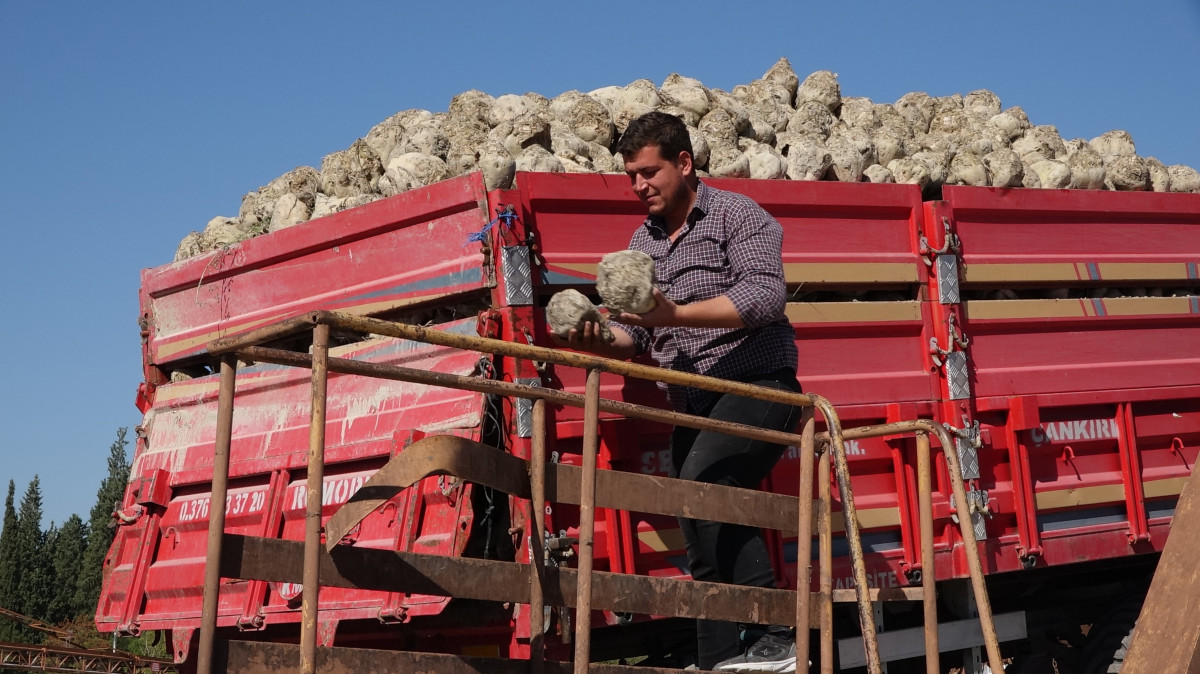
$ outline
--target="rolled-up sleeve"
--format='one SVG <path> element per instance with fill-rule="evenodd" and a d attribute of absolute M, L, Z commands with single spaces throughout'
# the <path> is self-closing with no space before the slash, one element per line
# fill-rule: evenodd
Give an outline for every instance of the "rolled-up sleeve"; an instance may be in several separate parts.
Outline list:
<path fill-rule="evenodd" d="M 621 330 L 630 336 L 634 343 L 636 349 L 636 353 L 640 355 L 650 350 L 651 346 L 651 332 L 646 327 L 640 326 L 627 325 L 614 320 L 609 321 L 610 328 Z"/>

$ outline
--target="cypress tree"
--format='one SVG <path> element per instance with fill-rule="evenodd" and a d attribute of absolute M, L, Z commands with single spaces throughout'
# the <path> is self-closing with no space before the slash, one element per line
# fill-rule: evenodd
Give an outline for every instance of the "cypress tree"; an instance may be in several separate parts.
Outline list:
<path fill-rule="evenodd" d="M 96 608 L 76 604 L 76 584 L 82 565 L 86 542 L 84 526 L 80 516 L 72 514 L 56 532 L 48 544 L 53 571 L 53 582 L 45 620 L 50 623 L 57 624 Z"/>
<path fill-rule="evenodd" d="M 25 492 L 17 512 L 16 534 L 12 538 L 12 558 L 17 565 L 13 573 L 14 586 L 10 602 L 6 608 L 40 620 L 46 612 L 46 603 L 50 585 L 49 564 L 46 558 L 46 536 L 42 531 L 42 491 L 41 482 L 35 474 Z M 14 643 L 42 643 L 43 634 L 22 625 L 17 625 L 12 632 Z"/>
<path fill-rule="evenodd" d="M 20 562 L 16 554 L 16 542 L 18 523 L 16 511 L 14 506 L 15 482 L 10 479 L 6 496 L 2 531 L 0 531 L 0 607 L 15 610 L 17 599 L 17 584 L 19 580 Z M 0 642 L 16 642 L 18 625 L 7 619 L 0 619 Z"/>
<path fill-rule="evenodd" d="M 91 510 L 86 532 L 86 543 L 77 582 L 74 604 L 82 610 L 93 610 L 98 603 L 102 582 L 102 565 L 115 536 L 112 513 L 120 507 L 129 478 L 130 466 L 127 461 L 125 449 L 128 443 L 126 439 L 127 428 L 122 427 L 117 430 L 117 437 L 110 447 L 110 453 L 107 463 L 108 471 L 99 488 L 96 502 Z"/>
<path fill-rule="evenodd" d="M 17 515 L 16 555 L 21 566 L 17 583 L 16 606 L 11 608 L 27 616 L 40 619 L 45 616 L 51 584 L 51 566 L 46 553 L 45 536 L 41 528 L 43 512 L 39 477 L 35 475 L 22 499 Z M 45 635 L 22 627 L 21 632 L 27 637 L 21 640 L 38 644 Z"/>

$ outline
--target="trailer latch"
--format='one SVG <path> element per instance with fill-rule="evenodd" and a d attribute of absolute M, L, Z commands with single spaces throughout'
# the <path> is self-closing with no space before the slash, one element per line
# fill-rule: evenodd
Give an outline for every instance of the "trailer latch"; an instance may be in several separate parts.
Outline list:
<path fill-rule="evenodd" d="M 134 505 L 129 508 L 122 510 L 115 510 L 112 514 L 116 526 L 132 525 L 141 517 L 146 513 L 146 508 L 141 505 Z"/>
<path fill-rule="evenodd" d="M 951 231 L 951 223 L 948 217 L 943 216 L 942 221 L 944 232 L 944 243 L 942 247 L 934 250 L 924 233 L 919 234 L 920 254 L 925 256 L 924 261 L 927 266 L 932 266 L 932 261 L 934 257 L 952 252 L 957 253 L 960 249 L 960 241 L 956 234 Z"/>
<path fill-rule="evenodd" d="M 987 490 L 975 490 L 966 491 L 967 510 L 973 526 L 977 540 L 986 540 L 986 529 L 985 518 L 990 519 L 993 515 L 989 506 L 990 499 Z M 952 512 L 951 518 L 955 523 L 959 522 L 959 510 L 956 504 L 954 494 L 950 494 L 949 502 Z"/>

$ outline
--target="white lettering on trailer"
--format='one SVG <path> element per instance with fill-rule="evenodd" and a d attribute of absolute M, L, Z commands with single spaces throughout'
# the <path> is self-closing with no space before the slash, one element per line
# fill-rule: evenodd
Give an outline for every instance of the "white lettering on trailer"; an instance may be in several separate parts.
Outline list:
<path fill-rule="evenodd" d="M 365 482 L 367 477 L 360 475 L 359 476 L 336 478 L 326 478 L 323 483 L 324 488 L 322 502 L 324 506 L 345 503 Z M 292 488 L 291 501 L 291 510 L 304 510 L 307 506 L 306 483 L 299 483 Z"/>
<path fill-rule="evenodd" d="M 1031 442 L 1035 447 L 1050 444 L 1109 439 L 1118 439 L 1119 428 L 1114 418 L 1097 419 L 1073 420 L 1043 423 L 1040 427 L 1029 430 Z"/>
<path fill-rule="evenodd" d="M 889 570 L 867 574 L 867 585 L 871 588 L 892 588 L 899 587 L 897 576 L 895 571 Z M 840 577 L 835 580 L 834 589 L 850 589 L 855 587 L 855 582 L 853 577 Z"/>
<path fill-rule="evenodd" d="M 858 441 L 854 440 L 844 440 L 844 445 L 846 456 L 865 456 L 867 453 L 866 449 L 862 447 Z M 799 455 L 799 451 L 797 447 L 793 446 L 788 446 L 783 458 L 792 459 L 797 459 Z"/>
<path fill-rule="evenodd" d="M 653 474 L 668 475 L 671 464 L 671 453 L 669 449 L 644 451 L 641 458 L 641 465 L 640 469 L 643 474 Z"/>
<path fill-rule="evenodd" d="M 249 491 L 228 492 L 226 499 L 226 516 L 236 516 L 244 514 L 253 514 L 264 510 L 266 497 L 267 487 L 262 487 Z M 211 496 L 201 496 L 179 501 L 180 508 L 178 518 L 180 522 L 187 522 L 208 519 L 211 501 Z"/>

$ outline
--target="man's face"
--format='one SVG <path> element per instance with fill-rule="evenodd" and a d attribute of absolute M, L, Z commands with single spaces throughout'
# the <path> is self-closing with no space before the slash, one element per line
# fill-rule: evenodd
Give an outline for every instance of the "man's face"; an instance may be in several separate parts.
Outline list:
<path fill-rule="evenodd" d="M 664 158 L 658 145 L 650 145 L 644 147 L 633 156 L 624 158 L 624 167 L 635 193 L 646 207 L 650 215 L 663 217 L 669 220 L 680 215 L 684 216 L 691 207 L 692 195 L 686 180 L 693 169 L 690 153 L 682 152 L 672 160 Z"/>

